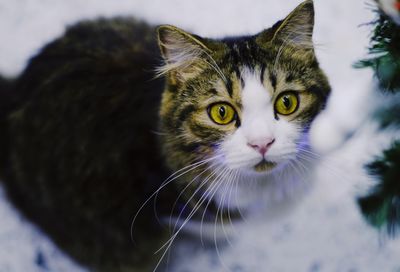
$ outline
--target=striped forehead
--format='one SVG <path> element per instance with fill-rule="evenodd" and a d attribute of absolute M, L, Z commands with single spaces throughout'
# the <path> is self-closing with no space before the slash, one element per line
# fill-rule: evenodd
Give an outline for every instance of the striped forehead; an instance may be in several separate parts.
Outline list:
<path fill-rule="evenodd" d="M 273 89 L 271 88 L 271 84 L 264 85 L 262 81 L 263 77 L 259 74 L 262 72 L 255 70 L 252 71 L 246 70 L 242 72 L 243 85 L 242 94 L 242 99 L 243 109 L 247 111 L 258 111 L 264 109 L 266 109 L 271 102 L 271 94 L 273 93 Z"/>
<path fill-rule="evenodd" d="M 232 62 L 232 63 L 236 63 L 237 67 L 244 66 L 253 67 L 257 64 L 260 54 L 260 50 L 259 46 L 255 42 L 255 40 L 251 37 L 243 37 L 239 38 L 226 39 L 222 41 L 227 45 L 229 49 L 229 56 Z"/>
<path fill-rule="evenodd" d="M 275 122 L 274 117 L 274 112 L 272 98 L 273 91 L 270 84 L 263 84 L 259 70 L 245 71 L 242 75 L 244 85 L 242 89 L 242 129 L 247 138 L 251 138 L 255 139 L 267 137 L 272 137 L 273 126 Z M 269 80 L 264 80 L 265 83 Z"/>

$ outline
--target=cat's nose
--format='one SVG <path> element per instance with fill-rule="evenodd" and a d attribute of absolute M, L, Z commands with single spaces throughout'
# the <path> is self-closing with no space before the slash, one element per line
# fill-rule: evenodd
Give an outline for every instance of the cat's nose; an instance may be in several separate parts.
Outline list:
<path fill-rule="evenodd" d="M 275 141 L 275 139 L 273 138 L 264 138 L 266 139 L 261 139 L 248 142 L 248 146 L 254 149 L 259 152 L 263 157 L 265 154 L 271 146 Z"/>

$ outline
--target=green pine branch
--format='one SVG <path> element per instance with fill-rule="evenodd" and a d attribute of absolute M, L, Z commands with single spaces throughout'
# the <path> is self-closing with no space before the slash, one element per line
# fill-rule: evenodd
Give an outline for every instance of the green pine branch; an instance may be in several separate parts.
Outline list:
<path fill-rule="evenodd" d="M 371 191 L 367 196 L 363 197 L 358 200 L 361 210 L 368 222 L 379 229 L 385 228 L 390 236 L 395 236 L 400 228 L 400 141 L 396 141 L 391 148 L 385 151 L 382 156 L 367 166 L 370 174 L 378 178 L 379 182 Z"/>
<path fill-rule="evenodd" d="M 368 222 L 372 225 L 380 229 L 385 229 L 390 236 L 395 236 L 400 231 L 400 140 L 398 140 L 378 158 L 374 161 L 366 166 L 369 173 L 377 178 L 377 183 L 366 196 L 359 198 L 358 202 L 362 212 Z M 400 27 L 381 11 L 377 11 L 379 18 L 375 21 L 371 23 L 374 28 L 369 49 L 369 57 L 355 64 L 355 68 L 362 68 L 369 67 L 373 69 L 376 77 L 378 79 L 380 91 L 400 92 Z M 381 129 L 389 127 L 400 127 L 400 105 L 398 96 L 392 95 L 393 99 L 391 105 L 383 108 L 376 113 L 377 118 L 381 124 Z"/>
<path fill-rule="evenodd" d="M 369 48 L 369 57 L 356 63 L 354 67 L 359 68 L 371 67 L 374 71 L 377 78 L 378 78 L 381 89 L 393 92 L 400 90 L 400 27 L 387 16 L 380 11 L 378 11 L 379 15 L 378 19 L 372 23 L 375 27 L 371 39 L 371 45 Z"/>
<path fill-rule="evenodd" d="M 385 129 L 389 127 L 398 128 L 400 128 L 400 98 L 398 97 L 393 97 L 393 101 L 398 103 L 392 103 L 394 104 L 386 108 L 378 110 L 375 114 L 375 117 L 379 120 L 381 127 L 381 129 Z"/>

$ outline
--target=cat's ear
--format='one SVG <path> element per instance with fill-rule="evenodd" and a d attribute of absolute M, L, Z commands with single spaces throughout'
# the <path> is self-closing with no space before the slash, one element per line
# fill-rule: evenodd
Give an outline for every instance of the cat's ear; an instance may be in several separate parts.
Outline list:
<path fill-rule="evenodd" d="M 275 42 L 281 44 L 290 44 L 296 47 L 307 49 L 313 48 L 313 43 L 312 39 L 314 24 L 314 5 L 312 0 L 306 0 L 298 6 L 283 20 L 274 25 L 272 29 L 268 31 L 260 33 L 258 38 L 258 42 Z"/>
<path fill-rule="evenodd" d="M 178 80 L 186 80 L 194 76 L 205 67 L 206 63 L 205 58 L 211 54 L 212 50 L 206 45 L 206 41 L 199 36 L 191 34 L 171 25 L 164 25 L 157 28 L 159 46 L 165 63 L 157 70 L 160 75 L 168 74 Z"/>

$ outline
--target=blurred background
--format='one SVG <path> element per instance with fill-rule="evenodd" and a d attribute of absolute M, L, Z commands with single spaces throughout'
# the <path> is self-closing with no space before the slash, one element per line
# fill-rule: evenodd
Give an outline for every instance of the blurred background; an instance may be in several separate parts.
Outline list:
<path fill-rule="evenodd" d="M 236 233 L 229 244 L 220 243 L 219 247 L 203 245 L 190 236 L 183 236 L 175 245 L 171 253 L 169 271 L 175 272 L 194 271 L 266 271 L 270 272 L 289 271 L 344 271 L 353 272 L 400 271 L 400 239 L 390 240 L 367 224 L 360 213 L 355 198 L 364 192 L 373 181 L 365 172 L 364 165 L 389 144 L 396 133 L 380 132 L 370 114 L 385 101 L 384 97 L 373 91 L 374 85 L 372 71 L 367 69 L 357 70 L 352 67 L 353 63 L 365 57 L 372 27 L 366 24 L 374 19 L 373 2 L 364 0 L 315 0 L 316 19 L 314 39 L 319 60 L 331 83 L 333 92 L 326 111 L 317 119 L 311 131 L 311 144 L 322 156 L 312 177 L 313 188 L 309 195 L 298 204 L 295 210 L 283 216 L 250 220 L 236 227 Z M 302 1 L 298 0 L 218 0 L 185 1 L 181 0 L 114 0 L 0 0 L 0 74 L 10 77 L 17 76 L 25 66 L 28 59 L 37 52 L 44 44 L 61 35 L 67 26 L 83 19 L 118 16 L 134 16 L 156 25 L 166 23 L 175 25 L 202 36 L 219 37 L 230 35 L 255 34 L 283 18 Z M 40 232 L 22 218 L 5 199 L 4 192 L 0 190 L 0 271 L 84 271 L 65 256 Z"/>

